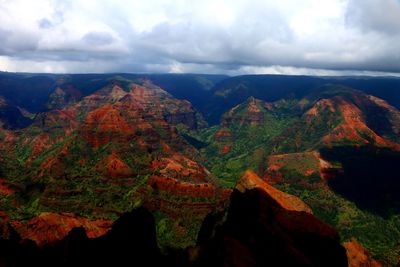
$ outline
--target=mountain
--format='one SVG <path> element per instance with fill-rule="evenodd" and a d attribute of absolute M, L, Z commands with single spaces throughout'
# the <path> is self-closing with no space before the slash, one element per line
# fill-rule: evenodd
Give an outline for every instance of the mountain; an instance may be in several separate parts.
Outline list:
<path fill-rule="evenodd" d="M 211 97 L 212 93 L 212 89 L 220 82 L 230 77 L 223 75 L 216 75 L 194 74 L 151 74 L 144 77 L 150 80 L 155 84 L 161 87 L 171 94 L 176 98 L 181 99 L 185 99 L 191 102 L 195 108 L 199 110 L 206 105 L 207 101 Z"/>
<path fill-rule="evenodd" d="M 273 102 L 267 102 L 250 96 L 245 102 L 232 108 L 222 116 L 220 125 L 206 130 L 201 138 L 208 138 L 210 145 L 206 150 L 210 157 L 243 157 L 251 151 L 263 150 L 268 154 L 272 154 L 318 150 L 323 147 L 342 145 L 367 145 L 390 148 L 399 151 L 400 113 L 397 109 L 381 99 L 347 87 L 332 85 L 328 85 L 318 89 L 318 92 L 299 99 L 283 99 Z M 250 160 L 255 159 L 252 155 Z"/>
<path fill-rule="evenodd" d="M 145 79 L 139 83 L 130 83 L 127 88 L 123 88 L 117 83 L 110 84 L 77 102 L 61 109 L 53 109 L 47 112 L 37 114 L 33 122 L 29 127 L 10 133 L 11 137 L 2 136 L 1 176 L 7 188 L 13 188 L 13 193 L 1 201 L 2 209 L 12 221 L 16 221 L 23 226 L 15 228 L 22 235 L 36 224 L 47 220 L 64 221 L 62 213 L 74 213 L 84 216 L 77 221 L 102 219 L 114 220 L 122 213 L 142 204 L 151 210 L 158 213 L 157 222 L 165 228 L 162 237 L 167 245 L 183 246 L 195 241 L 192 232 L 200 226 L 203 219 L 214 207 L 216 202 L 226 201 L 226 194 L 221 193 L 211 173 L 201 164 L 202 158 L 199 152 L 177 133 L 177 128 L 195 131 L 206 125 L 201 116 L 188 101 L 175 99 L 170 94 Z M 177 217 L 190 217 L 190 220 L 176 220 Z M 77 225 L 71 221 L 68 225 Z"/>
<path fill-rule="evenodd" d="M 221 115 L 227 110 L 243 102 L 249 97 L 254 97 L 265 101 L 272 102 L 282 99 L 297 99 L 302 98 L 317 90 L 327 84 L 333 84 L 345 86 L 353 88 L 375 96 L 385 100 L 398 109 L 400 108 L 400 96 L 397 89 L 400 88 L 400 79 L 395 77 L 323 77 L 301 76 L 273 75 L 244 75 L 225 79 L 217 84 L 212 90 L 213 95 L 209 99 L 204 107 L 198 107 L 199 110 L 203 112 L 207 120 L 211 124 L 218 124 Z"/>
<path fill-rule="evenodd" d="M 69 104 L 79 102 L 83 98 L 90 95 L 111 83 L 119 82 L 120 86 L 126 88 L 131 83 L 135 81 L 146 80 L 151 80 L 153 84 L 158 85 L 171 94 L 176 98 L 189 100 L 197 109 L 204 106 L 211 93 L 211 89 L 219 82 L 228 77 L 223 75 L 187 74 L 112 74 L 42 74 L 20 73 L 8 73 L 0 72 L 0 95 L 12 105 L 22 108 L 32 113 L 36 113 L 57 108 L 61 108 L 65 107 Z"/>
<path fill-rule="evenodd" d="M 10 105 L 4 98 L 0 96 L 0 126 L 5 129 L 14 129 L 23 128 L 27 126 L 31 123 L 32 119 L 30 118 L 30 114 L 17 106 Z"/>
<path fill-rule="evenodd" d="M 328 84 L 313 91 L 304 97 L 283 99 L 273 102 L 268 102 L 252 97 L 232 108 L 222 116 L 220 125 L 203 130 L 197 137 L 208 144 L 202 151 L 209 160 L 206 164 L 212 173 L 221 179 L 223 186 L 230 187 L 237 181 L 239 173 L 250 167 L 265 180 L 282 190 L 299 197 L 311 207 L 317 217 L 336 227 L 344 240 L 359 239 L 376 256 L 390 265 L 397 262 L 398 247 L 396 242 L 400 240 L 398 219 L 400 210 L 398 194 L 399 188 L 397 167 L 400 162 L 400 141 L 399 137 L 400 111 L 379 98 L 348 87 Z M 380 229 L 378 233 L 371 234 L 375 229 Z"/>
<path fill-rule="evenodd" d="M 13 256 L 12 247 L 24 255 L 56 255 L 52 259 L 75 257 L 91 260 L 96 251 L 102 251 L 107 259 L 126 256 L 129 239 L 150 240 L 143 250 L 138 243 L 133 245 L 139 260 L 154 256 L 155 265 L 161 262 L 175 266 L 217 266 L 237 262 L 249 267 L 259 264 L 309 266 L 346 265 L 346 254 L 349 265 L 395 266 L 400 261 L 400 204 L 397 166 L 400 162 L 400 113 L 397 106 L 397 78 L 259 76 L 228 77 L 215 75 L 101 74 L 45 75 L 0 73 L 0 244 Z M 78 253 L 80 241 L 89 249 L 86 257 Z M 142 236 L 139 228 L 129 233 L 130 224 L 145 229 Z"/>

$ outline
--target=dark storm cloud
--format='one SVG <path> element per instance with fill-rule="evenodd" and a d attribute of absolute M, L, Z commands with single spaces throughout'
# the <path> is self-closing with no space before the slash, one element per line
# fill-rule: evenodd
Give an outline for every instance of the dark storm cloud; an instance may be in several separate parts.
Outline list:
<path fill-rule="evenodd" d="M 357 0 L 350 0 L 348 6 L 346 17 L 349 23 L 359 27 L 365 31 L 374 31 L 379 33 L 394 34 L 400 34 L 400 0 L 365 0 L 361 1 Z"/>
<path fill-rule="evenodd" d="M 5 1 L 0 3 L 0 69 L 22 71 L 97 72 L 117 71 L 128 72 L 207 72 L 236 74 L 254 72 L 317 74 L 337 73 L 344 70 L 400 72 L 400 2 L 396 0 L 308 0 L 300 1 L 290 0 L 280 1 L 210 0 L 194 1 L 171 0 L 125 1 L 89 0 L 85 1 L 41 0 L 35 1 L 21 0 Z"/>

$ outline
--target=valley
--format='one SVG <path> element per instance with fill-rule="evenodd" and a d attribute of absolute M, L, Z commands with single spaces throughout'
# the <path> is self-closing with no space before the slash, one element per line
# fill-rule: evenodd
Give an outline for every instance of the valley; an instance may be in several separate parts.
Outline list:
<path fill-rule="evenodd" d="M 45 256 L 51 246 L 62 250 L 70 235 L 86 240 L 94 252 L 100 244 L 114 244 L 119 221 L 130 216 L 138 216 L 138 224 L 149 219 L 149 235 L 154 235 L 146 255 L 154 252 L 154 260 L 167 261 L 173 266 L 177 261 L 207 266 L 212 262 L 252 262 L 278 264 L 286 255 L 290 255 L 283 264 L 303 266 L 328 266 L 329 259 L 338 259 L 330 266 L 344 266 L 361 255 L 367 266 L 394 266 L 400 262 L 400 187 L 398 167 L 400 160 L 400 78 L 318 77 L 304 76 L 256 75 L 230 77 L 222 75 L 172 74 L 95 74 L 57 75 L 0 73 L 0 235 L 5 247 L 16 246 L 22 254 L 38 248 Z M 27 249 L 18 239 L 36 243 Z M 325 255 L 318 242 L 333 253 Z M 263 252 L 258 249 L 263 243 L 267 249 Z M 234 252 L 225 255 L 226 246 Z M 240 252 L 244 258 L 233 259 Z M 73 229 L 84 229 L 80 234 Z M 141 234 L 134 232 L 131 239 Z"/>

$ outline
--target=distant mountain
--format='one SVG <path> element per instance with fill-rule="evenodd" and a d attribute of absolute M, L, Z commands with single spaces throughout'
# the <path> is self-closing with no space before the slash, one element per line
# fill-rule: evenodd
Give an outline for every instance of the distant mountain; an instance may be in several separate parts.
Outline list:
<path fill-rule="evenodd" d="M 16 106 L 10 105 L 4 98 L 0 96 L 0 125 L 2 128 L 9 129 L 17 129 L 24 128 L 31 124 L 32 120 L 27 112 Z"/>
<path fill-rule="evenodd" d="M 220 81 L 228 77 L 223 75 L 183 74 L 68 74 L 64 75 L 60 74 L 39 74 L 17 73 L 6 73 L 2 72 L 0 75 L 0 95 L 4 97 L 10 104 L 23 108 L 33 113 L 44 111 L 54 108 L 61 108 L 70 103 L 74 103 L 102 88 L 110 83 L 118 81 L 122 87 L 126 86 L 131 82 L 143 79 L 147 79 L 151 81 L 173 95 L 174 97 L 191 101 L 196 108 L 202 107 L 211 94 L 211 89 Z"/>
<path fill-rule="evenodd" d="M 199 108 L 204 114 L 208 122 L 212 124 L 218 124 L 221 115 L 232 107 L 241 103 L 251 96 L 269 102 L 273 102 L 283 98 L 287 99 L 294 98 L 298 99 L 304 97 L 325 84 L 335 84 L 350 87 L 356 89 L 383 99 L 397 108 L 400 108 L 400 78 L 390 77 L 383 78 L 367 77 L 323 77 L 301 76 L 269 75 L 245 75 L 228 78 L 222 81 L 213 88 L 213 95 L 203 108 Z"/>
<path fill-rule="evenodd" d="M 152 74 L 145 77 L 168 92 L 178 99 L 185 99 L 191 102 L 196 109 L 200 109 L 206 105 L 208 100 L 212 94 L 212 89 L 220 82 L 230 77 L 223 75 L 211 75 L 189 74 Z"/>

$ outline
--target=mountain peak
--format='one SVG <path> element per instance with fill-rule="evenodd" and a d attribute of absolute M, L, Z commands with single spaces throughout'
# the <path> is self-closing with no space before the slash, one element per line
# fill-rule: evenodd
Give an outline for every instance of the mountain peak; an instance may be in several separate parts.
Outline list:
<path fill-rule="evenodd" d="M 255 98 L 251 96 L 244 102 L 232 108 L 222 116 L 222 124 L 228 125 L 231 124 L 247 125 L 256 126 L 262 124 L 264 120 L 264 113 L 270 109 L 270 104 L 263 101 Z"/>

